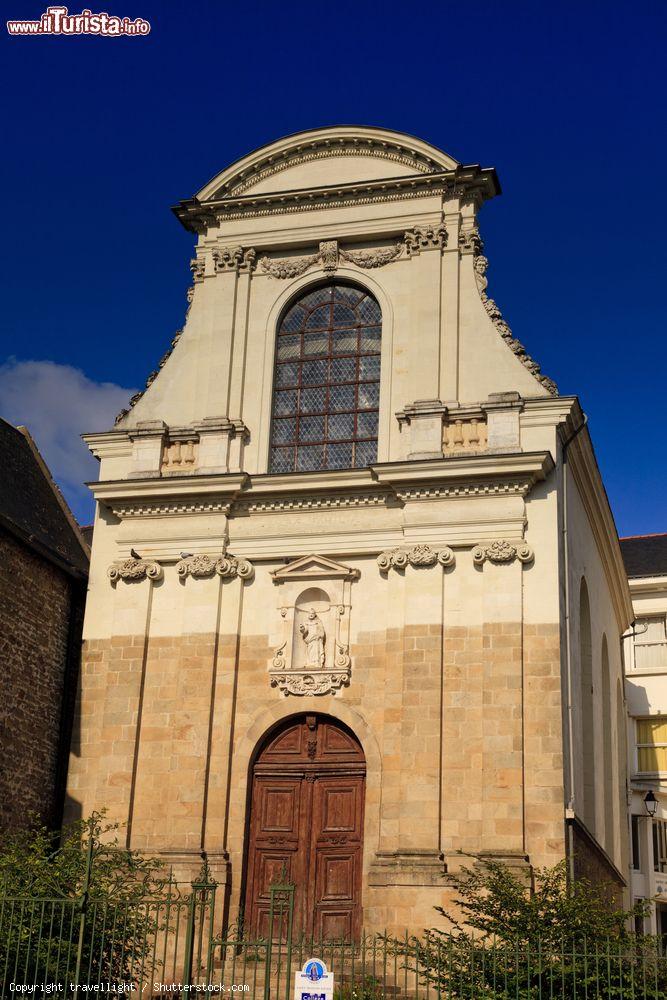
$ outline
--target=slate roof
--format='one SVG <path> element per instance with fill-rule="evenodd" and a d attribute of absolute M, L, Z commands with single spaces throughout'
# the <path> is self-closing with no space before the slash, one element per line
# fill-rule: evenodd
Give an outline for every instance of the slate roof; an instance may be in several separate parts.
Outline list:
<path fill-rule="evenodd" d="M 627 537 L 620 539 L 620 545 L 627 573 L 630 578 L 667 575 L 667 533 Z"/>
<path fill-rule="evenodd" d="M 11 532 L 30 548 L 55 562 L 68 572 L 79 577 L 88 573 L 88 552 L 75 520 L 53 480 L 34 442 L 25 428 L 17 428 L 0 418 L 0 526 Z"/>

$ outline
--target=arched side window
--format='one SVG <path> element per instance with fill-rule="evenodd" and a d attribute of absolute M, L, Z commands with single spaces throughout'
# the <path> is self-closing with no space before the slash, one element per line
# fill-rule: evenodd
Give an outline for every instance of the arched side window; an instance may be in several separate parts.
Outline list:
<path fill-rule="evenodd" d="M 586 581 L 582 578 L 580 588 L 579 617 L 580 706 L 580 723 L 581 731 L 583 791 L 582 816 L 585 824 L 592 833 L 596 834 L 596 816 L 595 799 L 596 793 L 595 726 L 592 649 L 591 617 L 589 596 Z"/>
<path fill-rule="evenodd" d="M 612 732 L 612 726 L 615 722 L 611 697 L 611 685 L 607 635 L 603 634 L 602 641 L 601 664 L 601 699 L 602 721 L 603 764 L 605 835 L 605 847 L 608 854 L 613 858 L 615 853 L 614 833 L 615 829 L 614 818 L 614 770 Z"/>
<path fill-rule="evenodd" d="M 378 414 L 380 381 L 381 311 L 376 299 L 363 289 L 340 283 L 331 283 L 308 292 L 292 303 L 280 322 L 276 348 L 269 469 L 271 473 L 366 467 L 377 459 Z"/>

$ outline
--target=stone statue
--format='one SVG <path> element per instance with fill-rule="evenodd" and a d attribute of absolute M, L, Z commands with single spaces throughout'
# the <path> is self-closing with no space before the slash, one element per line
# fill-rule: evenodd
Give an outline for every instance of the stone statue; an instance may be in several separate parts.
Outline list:
<path fill-rule="evenodd" d="M 306 645 L 306 667 L 321 668 L 325 666 L 325 653 L 324 649 L 326 634 L 323 624 L 313 607 L 308 613 L 307 623 L 302 623 L 299 627 L 299 631 Z"/>

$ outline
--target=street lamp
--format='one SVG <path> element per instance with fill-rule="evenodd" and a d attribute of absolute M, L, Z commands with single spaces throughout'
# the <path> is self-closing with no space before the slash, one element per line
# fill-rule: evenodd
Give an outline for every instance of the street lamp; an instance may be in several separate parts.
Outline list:
<path fill-rule="evenodd" d="M 657 810 L 658 802 L 652 790 L 649 790 L 644 798 L 644 803 L 647 815 L 652 819 L 655 815 Z"/>

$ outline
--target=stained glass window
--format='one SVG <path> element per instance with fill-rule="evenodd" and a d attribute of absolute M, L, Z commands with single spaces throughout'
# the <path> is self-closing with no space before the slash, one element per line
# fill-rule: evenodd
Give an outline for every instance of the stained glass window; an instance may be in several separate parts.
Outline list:
<path fill-rule="evenodd" d="M 364 290 L 341 284 L 330 284 L 308 293 L 292 304 L 283 317 L 278 330 L 275 370 L 269 472 L 311 471 L 365 467 L 377 460 L 377 451 L 381 334 L 381 312 L 377 300 Z"/>

